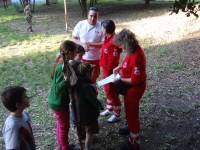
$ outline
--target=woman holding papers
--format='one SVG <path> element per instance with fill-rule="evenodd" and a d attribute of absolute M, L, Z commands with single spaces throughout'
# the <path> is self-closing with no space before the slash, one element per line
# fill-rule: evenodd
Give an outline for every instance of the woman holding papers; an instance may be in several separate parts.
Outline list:
<path fill-rule="evenodd" d="M 113 42 L 115 31 L 115 23 L 111 20 L 107 20 L 109 19 L 102 21 L 102 31 L 105 36 L 105 39 L 102 48 L 100 60 L 100 65 L 102 68 L 103 74 L 103 78 L 105 78 L 113 74 L 113 69 L 118 66 L 119 62 L 120 56 L 121 51 L 119 47 L 113 44 Z M 119 95 L 116 90 L 114 83 L 104 84 L 104 90 L 106 95 L 107 101 L 106 106 L 106 110 L 100 113 L 101 116 L 112 115 L 107 121 L 110 123 L 112 123 L 120 121 L 121 102 L 120 101 Z"/>
<path fill-rule="evenodd" d="M 139 108 L 140 100 L 142 97 L 146 88 L 146 60 L 145 55 L 143 50 L 139 45 L 134 33 L 133 34 L 130 30 L 124 29 L 118 33 L 115 37 L 114 42 L 126 52 L 126 55 L 123 61 L 121 66 L 116 67 L 113 71 L 115 75 L 119 73 L 120 69 L 121 71 L 121 78 L 116 78 L 114 82 L 115 83 L 121 82 L 128 85 L 132 85 L 124 96 L 124 101 L 126 118 L 128 126 L 128 128 L 121 128 L 121 130 L 129 130 L 130 132 L 130 136 L 127 144 L 121 145 L 121 149 L 125 150 L 132 149 L 139 149 L 140 139 L 140 133 L 139 112 Z"/>

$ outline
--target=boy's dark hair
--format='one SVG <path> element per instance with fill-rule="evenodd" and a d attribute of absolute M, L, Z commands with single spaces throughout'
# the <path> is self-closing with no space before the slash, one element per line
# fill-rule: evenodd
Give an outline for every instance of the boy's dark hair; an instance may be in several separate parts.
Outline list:
<path fill-rule="evenodd" d="M 77 43 L 78 49 L 77 54 L 81 53 L 85 53 L 85 50 L 83 46 L 78 44 Z"/>
<path fill-rule="evenodd" d="M 103 21 L 102 21 L 101 25 L 105 28 L 107 33 L 112 34 L 114 34 L 115 30 L 116 27 L 114 22 L 111 20 L 107 19 Z"/>
<path fill-rule="evenodd" d="M 14 112 L 17 110 L 16 104 L 19 103 L 23 102 L 22 101 L 22 96 L 26 91 L 26 89 L 22 87 L 18 86 L 10 86 L 6 88 L 5 88 L 3 92 L 1 94 L 1 100 L 3 104 L 9 111 Z"/>

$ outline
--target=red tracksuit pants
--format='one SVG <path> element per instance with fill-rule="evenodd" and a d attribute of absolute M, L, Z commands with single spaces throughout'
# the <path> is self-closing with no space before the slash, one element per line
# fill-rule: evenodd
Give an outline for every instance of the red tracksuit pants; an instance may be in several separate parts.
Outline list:
<path fill-rule="evenodd" d="M 94 65 L 92 75 L 92 83 L 95 84 L 96 84 L 96 81 L 100 74 L 100 71 L 99 60 L 88 60 L 82 59 L 83 62 L 87 62 L 93 65 Z"/>
<path fill-rule="evenodd" d="M 106 108 L 111 111 L 113 110 L 115 115 L 118 116 L 120 115 L 121 107 L 121 103 L 118 92 L 117 91 L 114 83 L 108 83 L 110 84 L 105 84 L 104 87 L 105 94 L 107 99 Z M 105 78 L 109 76 L 113 73 L 113 70 L 108 70 L 103 68 L 103 78 Z"/>
<path fill-rule="evenodd" d="M 141 91 L 137 93 L 130 90 L 129 90 L 127 94 L 124 97 L 125 112 L 126 116 L 127 123 L 130 130 L 130 135 L 129 142 L 130 140 L 131 144 L 138 145 L 140 144 L 140 126 L 139 115 L 139 111 L 140 99 L 141 99 L 144 92 L 141 92 Z"/>

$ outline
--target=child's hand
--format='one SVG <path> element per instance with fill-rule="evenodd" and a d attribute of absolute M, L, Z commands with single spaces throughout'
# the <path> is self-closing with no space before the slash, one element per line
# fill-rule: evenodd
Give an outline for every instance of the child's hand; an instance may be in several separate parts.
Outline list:
<path fill-rule="evenodd" d="M 85 42 L 87 43 L 85 43 L 82 45 L 87 53 L 89 50 L 89 43 Z"/>
<path fill-rule="evenodd" d="M 61 53 L 60 52 L 56 54 L 56 58 L 55 61 L 58 62 L 61 57 Z"/>

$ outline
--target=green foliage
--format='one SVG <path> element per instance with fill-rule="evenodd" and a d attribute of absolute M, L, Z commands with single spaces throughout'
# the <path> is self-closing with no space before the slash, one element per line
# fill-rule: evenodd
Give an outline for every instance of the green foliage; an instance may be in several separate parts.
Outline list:
<path fill-rule="evenodd" d="M 185 66 L 187 65 L 180 63 L 172 63 L 174 64 L 170 64 L 170 69 L 171 67 L 174 71 L 178 70 L 182 70 L 187 67 Z"/>
<path fill-rule="evenodd" d="M 195 3 L 195 0 L 189 1 L 191 0 L 175 0 L 174 4 L 173 2 L 173 7 L 171 9 L 171 14 L 175 13 L 178 14 L 180 9 L 181 11 L 186 13 L 184 14 L 188 17 L 189 17 L 191 13 L 193 15 L 197 18 L 200 16 L 196 13 L 199 11 L 200 11 L 200 4 Z"/>

